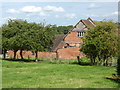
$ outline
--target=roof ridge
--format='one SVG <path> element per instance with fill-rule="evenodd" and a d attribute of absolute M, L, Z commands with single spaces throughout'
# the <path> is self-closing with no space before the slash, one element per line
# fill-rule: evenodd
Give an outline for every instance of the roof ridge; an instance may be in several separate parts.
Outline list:
<path fill-rule="evenodd" d="M 95 26 L 97 25 L 95 23 L 89 16 L 87 20 L 88 21 Z"/>

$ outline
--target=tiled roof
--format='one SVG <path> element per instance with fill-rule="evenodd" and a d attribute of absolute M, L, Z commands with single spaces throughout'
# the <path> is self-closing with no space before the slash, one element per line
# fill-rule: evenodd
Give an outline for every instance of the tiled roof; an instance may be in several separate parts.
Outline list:
<path fill-rule="evenodd" d="M 59 48 L 63 48 L 62 47 L 64 44 L 65 43 L 61 41 L 63 41 L 63 37 L 66 35 L 62 34 L 60 35 L 56 35 L 56 37 L 54 41 L 53 40 L 54 43 L 52 49 L 51 47 L 51 51 L 54 51 Z"/>
<path fill-rule="evenodd" d="M 81 20 L 85 25 L 86 26 L 88 27 L 86 28 L 93 28 L 95 24 L 96 23 L 93 23 L 88 20 Z"/>

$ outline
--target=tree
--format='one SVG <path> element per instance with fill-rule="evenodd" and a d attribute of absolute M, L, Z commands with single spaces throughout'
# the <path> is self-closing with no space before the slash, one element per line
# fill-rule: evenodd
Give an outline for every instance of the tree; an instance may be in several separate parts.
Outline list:
<path fill-rule="evenodd" d="M 118 30 L 118 53 L 117 66 L 117 75 L 120 76 L 120 35 L 119 37 L 120 33 L 120 30 Z M 120 25 L 119 24 L 119 26 L 120 26 Z"/>
<path fill-rule="evenodd" d="M 120 55 L 118 56 L 117 65 L 117 75 L 120 76 Z"/>
<path fill-rule="evenodd" d="M 44 26 L 41 24 L 37 24 L 33 23 L 33 27 L 31 29 L 29 33 L 29 39 L 31 42 L 30 47 L 31 45 L 31 50 L 35 52 L 35 57 L 37 61 L 38 55 L 38 51 L 46 51 L 51 48 L 49 47 L 51 46 L 53 42 L 52 43 L 54 36 L 54 34 L 51 28 L 50 29 L 51 25 Z"/>
<path fill-rule="evenodd" d="M 7 24 L 3 24 L 1 28 L 2 30 L 2 43 L 1 47 L 2 45 L 3 56 L 4 60 L 6 58 L 6 54 L 7 50 L 11 49 L 9 47 L 9 38 L 12 36 L 10 32 L 9 31 L 8 25 Z"/>
<path fill-rule="evenodd" d="M 13 50 L 14 52 L 14 60 L 16 57 L 16 53 L 19 49 L 20 51 L 21 60 L 22 59 L 24 59 L 22 53 L 23 50 L 30 50 L 35 52 L 36 54 L 36 60 L 38 57 L 38 51 L 45 51 L 51 48 L 49 47 L 52 45 L 52 41 L 55 34 L 53 28 L 56 28 L 56 26 L 52 26 L 51 28 L 51 25 L 44 26 L 44 23 L 28 23 L 27 21 L 21 20 L 8 20 L 8 24 L 3 25 L 2 27 L 3 31 L 2 36 L 3 34 L 3 44 L 2 44 L 4 49 L 3 49 L 5 53 L 8 50 Z"/>
<path fill-rule="evenodd" d="M 67 26 L 58 26 L 57 28 L 57 32 L 60 34 L 67 34 L 69 30 L 70 30 L 74 27 L 71 25 Z"/>
<path fill-rule="evenodd" d="M 66 26 L 59 26 L 53 25 L 49 24 L 51 25 L 47 25 L 50 26 L 51 30 L 54 34 L 67 34 L 69 30 L 70 30 L 74 27 L 72 25 Z"/>
<path fill-rule="evenodd" d="M 98 25 L 94 28 L 90 28 L 92 29 L 88 30 L 87 34 L 86 34 L 84 39 L 83 37 L 83 44 L 81 50 L 83 52 L 90 58 L 91 62 L 91 64 L 95 65 L 96 63 L 99 64 L 108 65 L 108 62 L 109 58 L 114 57 L 116 55 L 117 47 L 117 38 L 116 27 L 115 23 L 114 23 L 111 21 L 103 21 L 103 22 L 96 24 Z"/>
<path fill-rule="evenodd" d="M 14 60 L 16 57 L 16 53 L 19 49 L 20 51 L 20 55 L 22 60 L 23 59 L 22 52 L 22 50 L 28 50 L 29 46 L 29 42 L 27 40 L 27 35 L 26 37 L 28 30 L 29 32 L 30 26 L 29 28 L 29 23 L 27 21 L 21 20 L 8 20 L 8 24 L 3 25 L 2 28 L 3 34 L 2 32 L 3 39 L 2 37 L 3 41 L 3 44 L 2 42 L 4 52 L 8 50 L 13 50 L 14 52 Z"/>

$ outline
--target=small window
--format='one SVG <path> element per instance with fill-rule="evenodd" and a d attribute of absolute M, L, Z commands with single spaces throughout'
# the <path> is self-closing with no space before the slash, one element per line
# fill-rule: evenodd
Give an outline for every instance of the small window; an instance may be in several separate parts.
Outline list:
<path fill-rule="evenodd" d="M 78 37 L 84 37 L 82 36 L 86 33 L 84 32 L 78 32 Z"/>

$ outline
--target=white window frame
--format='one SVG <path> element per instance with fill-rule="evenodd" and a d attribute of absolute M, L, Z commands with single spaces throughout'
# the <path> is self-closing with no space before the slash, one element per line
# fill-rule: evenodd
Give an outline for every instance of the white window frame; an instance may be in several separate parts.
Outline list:
<path fill-rule="evenodd" d="M 78 32 L 78 37 L 84 37 L 82 36 L 86 33 L 84 32 Z"/>

